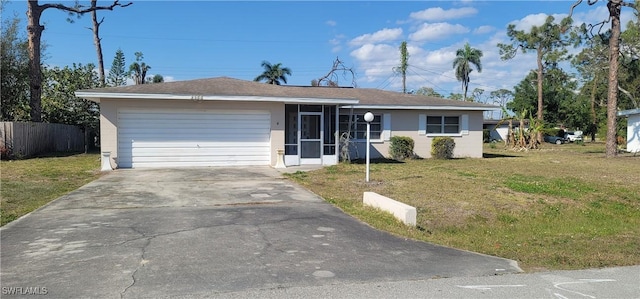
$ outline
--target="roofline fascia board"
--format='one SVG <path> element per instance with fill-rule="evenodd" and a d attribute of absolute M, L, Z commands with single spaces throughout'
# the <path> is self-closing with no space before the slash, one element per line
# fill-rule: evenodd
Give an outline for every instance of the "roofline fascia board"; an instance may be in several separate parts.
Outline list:
<path fill-rule="evenodd" d="M 617 112 L 617 116 L 627 116 L 636 114 L 640 114 L 640 108 L 635 109 L 625 110 Z"/>
<path fill-rule="evenodd" d="M 240 101 L 249 102 L 253 101 L 264 102 L 306 103 L 318 103 L 341 104 L 356 104 L 360 101 L 356 99 L 322 98 L 285 97 L 242 96 L 234 96 L 198 95 L 185 95 L 163 94 L 149 94 L 127 93 L 107 93 L 85 92 L 79 91 L 74 93 L 77 97 L 91 99 L 143 99 L 178 100 L 207 101 Z"/>
<path fill-rule="evenodd" d="M 434 106 L 424 105 L 426 106 L 418 105 L 405 106 L 399 105 L 348 105 L 346 106 L 340 106 L 341 109 L 361 109 L 384 110 L 443 110 L 466 111 L 484 111 L 497 110 L 502 109 L 499 107 L 486 107 L 452 106 Z"/>

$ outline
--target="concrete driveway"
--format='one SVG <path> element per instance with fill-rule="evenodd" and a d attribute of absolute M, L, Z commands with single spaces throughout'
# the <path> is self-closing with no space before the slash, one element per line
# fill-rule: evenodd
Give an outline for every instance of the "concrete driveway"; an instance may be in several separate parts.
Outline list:
<path fill-rule="evenodd" d="M 223 293 L 248 290 L 423 279 L 463 276 L 481 276 L 519 272 L 517 265 L 512 261 L 400 238 L 374 229 L 346 215 L 320 198 L 283 178 L 275 169 L 266 168 L 211 168 L 144 170 L 117 170 L 55 201 L 49 205 L 4 227 L 1 231 L 1 262 L 2 298 L 8 298 L 10 294 L 45 293 L 52 298 L 153 298 L 178 296 L 205 297 Z"/>

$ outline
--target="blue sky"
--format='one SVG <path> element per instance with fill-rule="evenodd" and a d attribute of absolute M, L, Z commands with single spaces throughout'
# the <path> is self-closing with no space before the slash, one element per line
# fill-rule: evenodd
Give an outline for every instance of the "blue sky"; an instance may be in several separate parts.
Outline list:
<path fill-rule="evenodd" d="M 512 61 L 501 61 L 496 43 L 507 42 L 506 28 L 511 22 L 523 30 L 541 24 L 549 13 L 559 18 L 567 15 L 574 1 L 367 1 L 266 1 L 254 2 L 192 1 L 134 1 L 133 5 L 111 11 L 99 11 L 99 17 L 104 17 L 101 33 L 106 72 L 118 47 L 124 51 L 127 65 L 134 61 L 136 50 L 144 53 L 144 61 L 152 67 L 149 74 L 161 74 L 169 81 L 226 76 L 250 81 L 262 72 L 261 62 L 281 63 L 292 70 L 288 85 L 309 85 L 311 80 L 327 73 L 336 57 L 356 71 L 358 86 L 397 91 L 402 89 L 401 77 L 392 70 L 400 61 L 399 46 L 402 41 L 407 41 L 410 55 L 407 88 L 431 87 L 441 94 L 461 93 L 460 83 L 455 80 L 452 67 L 455 51 L 466 43 L 483 51 L 483 72 L 472 72 L 470 90 L 481 88 L 488 92 L 502 88 L 511 89 L 532 69 L 536 67 L 535 56 L 518 54 Z M 44 12 L 41 22 L 46 28 L 42 37 L 47 46 L 45 63 L 52 66 L 93 63 L 97 61 L 92 35 L 90 15 L 86 15 L 72 23 L 66 21 L 67 15 L 63 12 L 50 9 Z M 594 23 L 608 19 L 605 1 L 601 0 L 592 7 L 583 2 L 574 12 L 575 23 Z M 14 14 L 24 20 L 27 2 L 14 0 L 6 5 L 2 15 L 3 19 Z M 632 19 L 630 9 L 623 11 L 623 24 Z M 349 85 L 350 79 L 343 79 L 340 85 Z M 101 0 L 98 4 L 107 5 L 111 1 Z M 87 6 L 90 1 L 79 1 Z"/>

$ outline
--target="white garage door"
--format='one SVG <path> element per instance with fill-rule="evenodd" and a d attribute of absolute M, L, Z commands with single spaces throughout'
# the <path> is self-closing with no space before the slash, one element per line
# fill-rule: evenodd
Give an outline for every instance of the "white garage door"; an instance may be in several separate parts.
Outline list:
<path fill-rule="evenodd" d="M 204 166 L 253 165 L 270 165 L 270 113 L 265 111 L 230 111 L 218 110 L 214 111 L 194 110 L 126 110 L 118 112 L 118 167 L 125 168 Z"/>

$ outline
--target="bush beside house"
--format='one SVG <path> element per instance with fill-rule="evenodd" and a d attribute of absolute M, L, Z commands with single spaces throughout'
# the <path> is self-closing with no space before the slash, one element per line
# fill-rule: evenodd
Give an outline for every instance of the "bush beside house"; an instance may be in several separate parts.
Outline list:
<path fill-rule="evenodd" d="M 455 146 L 455 141 L 450 137 L 434 137 L 432 144 L 431 154 L 434 159 L 452 159 Z"/>
<path fill-rule="evenodd" d="M 414 149 L 414 141 L 412 138 L 404 136 L 394 136 L 390 138 L 390 145 L 389 152 L 392 158 L 396 160 L 403 160 L 408 158 L 412 158 L 415 156 Z"/>

